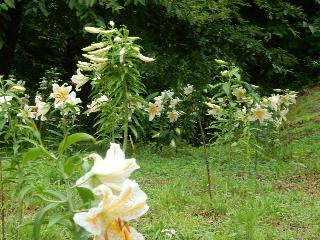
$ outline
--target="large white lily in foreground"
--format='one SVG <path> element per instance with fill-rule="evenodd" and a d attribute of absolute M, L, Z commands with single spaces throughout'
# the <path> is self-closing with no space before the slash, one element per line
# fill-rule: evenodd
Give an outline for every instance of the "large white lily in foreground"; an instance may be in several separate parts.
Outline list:
<path fill-rule="evenodd" d="M 148 211 L 149 207 L 146 203 L 147 197 L 145 193 L 141 190 L 135 181 L 127 180 L 123 184 L 123 189 L 118 196 L 113 195 L 112 190 L 103 184 L 99 186 L 93 191 L 97 195 L 102 196 L 102 199 L 97 208 L 93 208 L 88 211 L 75 214 L 74 219 L 75 223 L 79 225 L 94 235 L 94 240 L 144 240 L 144 237 L 133 228 L 129 226 L 128 222 L 141 216 Z"/>
<path fill-rule="evenodd" d="M 89 172 L 84 175 L 84 176 L 77 180 L 76 185 L 79 187 L 89 188 L 87 189 L 93 190 L 97 187 L 102 184 L 109 187 L 115 192 L 120 192 L 122 189 L 123 182 L 128 178 L 133 171 L 139 168 L 134 158 L 130 159 L 125 159 L 125 154 L 121 149 L 119 144 L 111 143 L 111 147 L 107 152 L 105 159 L 104 159 L 99 155 L 94 153 L 88 157 L 94 159 L 94 164 Z"/>

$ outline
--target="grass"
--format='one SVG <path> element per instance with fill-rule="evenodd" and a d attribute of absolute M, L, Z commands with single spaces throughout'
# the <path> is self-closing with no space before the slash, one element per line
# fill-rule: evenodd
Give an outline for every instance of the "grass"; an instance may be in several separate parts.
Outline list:
<path fill-rule="evenodd" d="M 320 195 L 319 191 L 320 181 L 320 88 L 309 89 L 307 94 L 299 98 L 297 105 L 292 108 L 287 127 L 279 136 L 281 147 L 266 149 L 266 157 L 258 160 L 258 167 L 256 171 L 251 167 L 253 174 L 248 178 L 244 178 L 242 173 L 244 166 L 242 156 L 235 154 L 232 165 L 230 178 L 228 178 L 226 161 L 224 156 L 210 147 L 209 153 L 212 175 L 213 197 L 211 201 L 207 193 L 205 169 L 202 149 L 188 146 L 180 147 L 177 153 L 173 150 L 168 148 L 161 152 L 157 152 L 150 147 L 138 148 L 136 158 L 141 168 L 130 177 L 139 182 L 142 188 L 148 195 L 150 208 L 149 212 L 134 224 L 147 240 L 157 239 L 224 240 L 265 240 L 269 239 L 286 240 L 296 239 L 315 240 L 320 239 Z M 48 185 L 63 189 L 53 167 L 49 164 L 40 168 L 46 170 L 33 175 L 31 180 L 44 188 Z M 69 239 L 68 234 L 61 228 L 49 228 L 43 227 L 42 239 Z M 25 202 L 24 221 L 31 220 L 40 207 L 40 200 L 30 198 Z M 18 219 L 9 214 L 7 221 L 8 239 L 14 239 Z M 20 240 L 31 239 L 32 227 L 26 226 L 20 229 Z M 171 238 L 161 231 L 165 229 L 174 229 L 177 234 Z M 16 195 L 13 188 L 8 194 L 8 199 L 13 201 Z M 14 204 L 8 201 L 9 213 L 14 211 Z M 28 166 L 39 170 L 39 165 Z"/>

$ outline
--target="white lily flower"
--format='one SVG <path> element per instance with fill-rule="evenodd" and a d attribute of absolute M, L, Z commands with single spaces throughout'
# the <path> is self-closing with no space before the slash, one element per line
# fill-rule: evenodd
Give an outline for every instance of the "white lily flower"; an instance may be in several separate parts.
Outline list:
<path fill-rule="evenodd" d="M 154 58 L 147 57 L 143 55 L 139 52 L 137 56 L 137 58 L 138 58 L 143 61 L 146 62 L 151 62 L 155 60 Z"/>
<path fill-rule="evenodd" d="M 104 240 L 108 239 L 117 240 L 144 240 L 144 237 L 129 225 L 129 221 L 140 217 L 148 211 L 149 207 L 146 203 L 147 197 L 145 193 L 141 190 L 135 181 L 126 180 L 123 185 L 123 189 L 118 196 L 113 195 L 112 190 L 103 185 L 98 186 L 93 192 L 97 195 L 102 196 L 102 199 L 97 208 L 93 208 L 88 211 L 75 214 L 74 219 L 75 223 L 79 225 L 89 232 L 94 235 L 94 240 Z"/>
<path fill-rule="evenodd" d="M 81 103 L 81 99 L 80 98 L 76 98 L 76 93 L 72 91 L 72 86 L 66 86 L 64 85 L 60 86 L 57 84 L 53 84 L 53 93 L 50 94 L 50 97 L 55 99 L 54 106 L 56 108 L 64 108 L 66 105 L 68 103 L 72 105 L 75 105 Z"/>
<path fill-rule="evenodd" d="M 109 21 L 109 25 L 113 28 L 115 25 L 114 21 Z"/>
<path fill-rule="evenodd" d="M 263 108 L 259 105 L 258 105 L 253 109 L 252 110 L 252 114 L 251 119 L 252 121 L 259 120 L 260 123 L 262 123 L 266 120 L 268 120 L 272 117 L 271 116 L 267 109 Z"/>
<path fill-rule="evenodd" d="M 97 50 L 88 52 L 89 54 L 94 55 L 99 55 L 108 51 L 112 48 L 112 46 L 108 46 Z"/>
<path fill-rule="evenodd" d="M 194 89 L 193 85 L 187 84 L 187 86 L 183 88 L 185 96 L 186 95 L 187 95 L 191 94 L 194 90 Z"/>
<path fill-rule="evenodd" d="M 289 110 L 290 109 L 287 108 L 283 109 L 283 110 L 279 112 L 279 118 L 280 122 L 285 121 L 287 121 L 287 117 Z"/>
<path fill-rule="evenodd" d="M 174 111 L 168 112 L 167 117 L 171 123 L 176 122 L 179 116 L 179 113 L 177 111 L 173 110 Z"/>
<path fill-rule="evenodd" d="M 122 48 L 119 53 L 119 57 L 120 55 L 119 60 L 120 64 L 123 64 L 124 63 L 125 49 L 126 48 Z"/>
<path fill-rule="evenodd" d="M 224 61 L 219 59 L 215 59 L 215 62 L 219 65 L 225 65 L 228 63 Z"/>
<path fill-rule="evenodd" d="M 281 102 L 280 101 L 280 96 L 278 93 L 277 95 L 272 95 L 270 98 L 269 96 L 270 106 L 273 110 L 277 111 L 279 106 Z"/>
<path fill-rule="evenodd" d="M 121 149 L 119 144 L 111 143 L 110 149 L 107 152 L 105 159 L 97 154 L 92 154 L 88 157 L 95 160 L 94 164 L 89 172 L 84 175 L 84 176 L 77 180 L 76 184 L 77 186 L 87 188 L 92 190 L 98 186 L 103 184 L 109 187 L 114 191 L 118 192 L 121 191 L 123 182 L 128 178 L 133 171 L 139 168 L 134 158 L 129 159 L 125 159 L 124 153 Z"/>
<path fill-rule="evenodd" d="M 222 108 L 218 105 L 210 103 L 207 103 L 205 104 L 211 108 L 208 110 L 208 115 L 216 116 L 217 115 L 221 113 L 222 112 Z"/>
<path fill-rule="evenodd" d="M 71 81 L 75 84 L 75 88 L 77 90 L 75 91 L 80 90 L 80 89 L 83 85 L 89 81 L 89 77 L 86 76 L 81 73 L 80 69 L 77 69 L 77 74 L 72 76 L 71 79 Z"/>
<path fill-rule="evenodd" d="M 84 27 L 84 30 L 88 32 L 89 33 L 97 34 L 101 32 L 103 30 L 101 28 L 91 27 Z"/>
<path fill-rule="evenodd" d="M 19 113 L 17 115 L 18 117 L 25 118 L 32 118 L 32 119 L 36 117 L 36 113 L 32 111 L 32 107 L 28 105 L 25 105 L 23 109 L 19 109 Z"/>
<path fill-rule="evenodd" d="M 86 62 L 78 61 L 77 66 L 80 70 L 85 71 L 93 71 L 94 69 L 94 68 L 91 63 Z"/>
<path fill-rule="evenodd" d="M 36 109 L 36 114 L 35 119 L 38 119 L 40 116 L 40 120 L 43 121 L 47 120 L 46 119 L 45 115 L 47 114 L 50 109 L 50 104 L 46 103 L 42 101 L 41 102 L 41 98 L 40 96 L 36 96 L 35 100 L 36 106 L 35 105 Z"/>
<path fill-rule="evenodd" d="M 242 87 L 238 87 L 240 88 L 235 88 L 232 93 L 238 100 L 244 98 L 247 91 Z"/>
<path fill-rule="evenodd" d="M 135 41 L 140 39 L 140 37 L 128 37 L 128 40 Z"/>
<path fill-rule="evenodd" d="M 107 58 L 97 57 L 93 55 L 85 54 L 83 54 L 81 55 L 87 58 L 93 62 L 96 63 L 103 63 L 107 61 L 108 60 Z"/>
<path fill-rule="evenodd" d="M 10 104 L 10 101 L 14 98 L 11 96 L 0 96 L 0 104 L 4 104 L 5 103 Z"/>
<path fill-rule="evenodd" d="M 13 85 L 11 89 L 14 91 L 21 92 L 23 92 L 27 89 L 23 86 L 19 85 L 14 85 L 14 87 Z"/>
<path fill-rule="evenodd" d="M 82 48 L 83 51 L 87 51 L 88 52 L 96 49 L 100 49 L 108 45 L 107 44 L 106 42 L 99 42 L 97 43 L 93 43 L 90 45 L 84 48 Z"/>
<path fill-rule="evenodd" d="M 173 109 L 175 109 L 178 103 L 182 101 L 182 100 L 178 98 L 173 98 L 175 99 L 172 99 L 170 103 L 170 107 Z"/>
<path fill-rule="evenodd" d="M 108 97 L 105 95 L 102 96 L 95 100 L 93 100 L 91 104 L 87 105 L 88 109 L 87 113 L 89 114 L 90 113 L 96 112 L 100 111 L 100 107 L 104 102 L 108 101 Z"/>
<path fill-rule="evenodd" d="M 160 106 L 155 103 L 151 103 L 150 101 L 149 106 L 147 109 L 147 110 L 149 114 L 149 121 L 152 121 L 155 117 L 156 115 L 160 116 L 161 112 L 159 107 Z"/>

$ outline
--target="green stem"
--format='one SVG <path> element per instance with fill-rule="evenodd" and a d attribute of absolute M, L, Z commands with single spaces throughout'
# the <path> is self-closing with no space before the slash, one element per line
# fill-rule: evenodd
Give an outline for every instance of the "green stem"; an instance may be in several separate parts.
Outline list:
<path fill-rule="evenodd" d="M 125 96 L 126 96 L 124 101 L 125 113 L 124 127 L 123 140 L 123 150 L 125 154 L 126 150 L 126 149 L 128 137 L 129 119 L 129 112 L 130 110 L 128 105 L 129 103 L 128 89 L 127 84 L 125 79 L 125 75 L 124 74 L 123 80 L 124 84 Z"/>
<path fill-rule="evenodd" d="M 0 195 L 0 200 L 1 204 L 0 209 L 1 221 L 2 239 L 4 240 L 6 239 L 5 228 L 5 202 L 4 191 L 3 176 L 2 163 L 2 159 L 0 159 Z"/>
<path fill-rule="evenodd" d="M 201 134 L 203 143 L 204 154 L 204 158 L 205 162 L 207 176 L 208 186 L 208 190 L 209 198 L 212 199 L 212 193 L 211 188 L 212 190 L 211 183 L 211 179 L 210 168 L 208 156 L 208 152 L 207 147 L 205 134 L 203 129 L 202 124 L 200 117 L 199 117 L 198 121 Z"/>

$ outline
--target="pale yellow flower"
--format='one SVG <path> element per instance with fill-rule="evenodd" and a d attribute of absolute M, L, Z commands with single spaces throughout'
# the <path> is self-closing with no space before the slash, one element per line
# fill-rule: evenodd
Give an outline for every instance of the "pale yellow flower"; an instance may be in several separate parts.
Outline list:
<path fill-rule="evenodd" d="M 133 220 L 143 215 L 148 211 L 149 207 L 146 203 L 147 197 L 145 193 L 141 190 L 136 182 L 130 180 L 126 180 L 123 185 L 123 189 L 118 196 L 113 195 L 112 191 L 107 187 L 102 185 L 94 189 L 94 193 L 102 197 L 102 199 L 97 208 L 93 208 L 86 212 L 76 213 L 74 216 L 74 222 L 82 227 L 90 233 L 94 235 L 94 240 L 144 240 L 144 237 L 129 225 L 129 221 Z"/>
<path fill-rule="evenodd" d="M 179 116 L 179 113 L 177 111 L 173 110 L 173 111 L 168 112 L 167 117 L 171 123 L 176 122 Z"/>
<path fill-rule="evenodd" d="M 265 122 L 263 121 L 267 120 L 271 118 L 271 116 L 267 109 L 263 108 L 259 105 L 258 105 L 253 109 L 252 110 L 252 114 L 251 118 L 253 121 L 258 120 L 261 122 L 259 123 Z"/>
<path fill-rule="evenodd" d="M 148 109 L 149 117 L 149 121 L 152 121 L 155 117 L 157 114 L 159 117 L 160 113 L 159 108 L 157 104 L 155 103 L 151 103 L 150 101 Z"/>
<path fill-rule="evenodd" d="M 235 88 L 232 93 L 238 100 L 244 98 L 246 95 L 246 91 L 247 93 L 246 89 L 242 88 L 244 87 L 238 87 L 240 88 Z"/>

